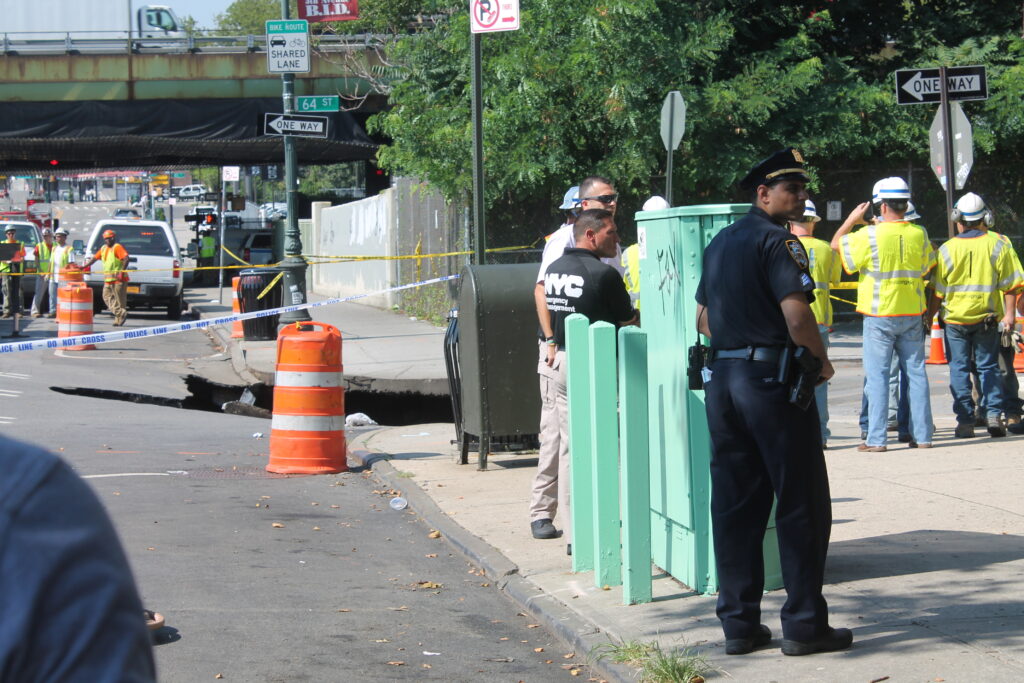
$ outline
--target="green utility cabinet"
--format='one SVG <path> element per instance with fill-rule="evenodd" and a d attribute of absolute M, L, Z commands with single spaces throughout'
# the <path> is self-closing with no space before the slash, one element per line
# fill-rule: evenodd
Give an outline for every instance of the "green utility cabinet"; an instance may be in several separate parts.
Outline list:
<path fill-rule="evenodd" d="M 653 562 L 677 579 L 700 593 L 717 592 L 718 582 L 713 549 L 710 514 L 710 446 L 703 391 L 688 391 L 686 373 L 687 349 L 697 341 L 695 292 L 701 275 L 703 249 L 719 231 L 749 212 L 750 204 L 725 204 L 681 207 L 637 213 L 641 283 L 641 324 L 648 337 L 649 433 Z M 765 538 L 765 562 L 766 590 L 782 586 L 773 518 Z"/>

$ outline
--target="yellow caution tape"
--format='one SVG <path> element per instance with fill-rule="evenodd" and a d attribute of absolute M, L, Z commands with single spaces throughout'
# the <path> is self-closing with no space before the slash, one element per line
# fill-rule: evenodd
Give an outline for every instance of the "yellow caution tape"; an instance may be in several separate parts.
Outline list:
<path fill-rule="evenodd" d="M 257 297 L 257 301 L 258 300 L 262 299 L 276 284 L 284 275 L 284 271 L 277 273 L 277 275 L 260 293 Z"/>

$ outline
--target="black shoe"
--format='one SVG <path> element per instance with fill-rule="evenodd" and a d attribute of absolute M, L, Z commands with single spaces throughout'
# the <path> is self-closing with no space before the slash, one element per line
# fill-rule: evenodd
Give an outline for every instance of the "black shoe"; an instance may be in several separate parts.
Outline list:
<path fill-rule="evenodd" d="M 955 429 L 955 438 L 972 438 L 975 436 L 974 425 L 970 423 L 959 423 Z"/>
<path fill-rule="evenodd" d="M 727 639 L 725 645 L 725 651 L 727 655 L 740 655 L 749 653 L 758 648 L 764 647 L 770 644 L 771 640 L 771 631 L 766 625 L 760 624 L 757 631 L 753 637 L 743 638 Z"/>
<path fill-rule="evenodd" d="M 1004 437 L 1007 435 L 1007 431 L 1000 418 L 994 418 L 987 424 L 987 430 L 990 436 L 995 438 Z"/>
<path fill-rule="evenodd" d="M 913 437 L 909 434 L 902 434 L 898 436 L 898 441 L 904 443 L 909 443 L 913 442 Z"/>
<path fill-rule="evenodd" d="M 789 656 L 801 656 L 824 652 L 831 652 L 846 649 L 851 646 L 853 638 L 851 630 L 844 628 L 830 628 L 826 633 L 810 641 L 802 641 L 783 639 L 781 649 L 783 654 Z"/>
<path fill-rule="evenodd" d="M 531 528 L 532 534 L 535 539 L 552 539 L 558 537 L 559 534 L 550 519 L 542 519 L 531 522 Z"/>

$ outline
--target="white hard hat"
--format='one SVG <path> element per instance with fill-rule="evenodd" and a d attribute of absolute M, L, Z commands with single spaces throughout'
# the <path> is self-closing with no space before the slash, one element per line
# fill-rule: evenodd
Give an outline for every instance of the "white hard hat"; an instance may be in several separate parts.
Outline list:
<path fill-rule="evenodd" d="M 70 233 L 63 227 L 58 227 L 55 232 L 55 234 L 60 235 L 60 234 L 67 235 Z"/>
<path fill-rule="evenodd" d="M 877 203 L 887 199 L 900 200 L 909 200 L 911 195 L 908 185 L 905 180 L 899 177 L 890 177 L 877 181 L 873 187 L 872 194 L 872 202 Z"/>
<path fill-rule="evenodd" d="M 645 201 L 642 207 L 642 211 L 650 211 L 661 210 L 670 208 L 670 206 L 666 199 L 658 195 L 654 195 Z"/>
<path fill-rule="evenodd" d="M 962 196 L 957 202 L 955 206 L 956 210 L 960 213 L 964 222 L 971 222 L 980 220 L 984 218 L 986 211 L 986 206 L 981 197 L 974 193 L 970 192 Z"/>
<path fill-rule="evenodd" d="M 806 220 L 809 219 L 809 222 L 817 222 L 821 220 L 819 215 L 817 214 L 815 204 L 810 200 L 805 200 L 805 209 L 802 217 Z"/>
<path fill-rule="evenodd" d="M 906 212 L 904 215 L 904 219 L 909 221 L 918 220 L 921 218 L 920 214 L 918 213 L 914 204 L 912 201 L 908 201 L 908 207 Z"/>
<path fill-rule="evenodd" d="M 562 210 L 570 210 L 578 207 L 580 203 L 579 198 L 579 186 L 572 186 L 567 191 L 564 196 L 562 204 L 558 208 Z"/>

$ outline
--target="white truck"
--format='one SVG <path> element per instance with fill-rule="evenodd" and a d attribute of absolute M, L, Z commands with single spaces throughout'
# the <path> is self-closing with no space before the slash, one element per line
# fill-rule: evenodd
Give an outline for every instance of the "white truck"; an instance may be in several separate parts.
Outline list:
<path fill-rule="evenodd" d="M 27 41 L 150 38 L 186 38 L 182 23 L 170 7 L 164 5 L 142 4 L 133 8 L 132 0 L 33 0 L 29 2 L 22 0 L 3 0 L 0 4 L 3 17 L 0 23 L 0 40 Z"/>

